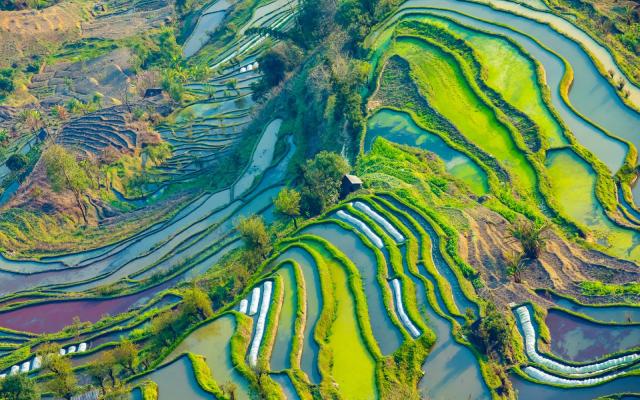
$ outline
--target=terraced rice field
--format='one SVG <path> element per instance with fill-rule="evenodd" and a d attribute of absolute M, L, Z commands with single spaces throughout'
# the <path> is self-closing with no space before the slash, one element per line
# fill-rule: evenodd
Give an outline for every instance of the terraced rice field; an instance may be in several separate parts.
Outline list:
<path fill-rule="evenodd" d="M 382 397 L 377 370 L 383 363 L 382 348 L 395 353 L 385 342 L 394 336 L 376 340 L 374 315 L 369 313 L 367 305 L 372 300 L 366 292 L 357 264 L 359 260 L 348 247 L 369 239 L 350 223 L 322 222 L 300 229 L 298 235 L 287 242 L 281 254 L 272 260 L 273 272 L 268 272 L 266 277 L 275 276 L 282 282 L 283 294 L 279 299 L 275 288 L 271 298 L 283 302 L 279 304 L 272 302 L 267 309 L 266 320 L 270 322 L 272 313 L 277 313 L 277 320 L 267 323 L 265 331 L 255 332 L 262 318 L 265 284 L 256 286 L 238 306 L 239 312 L 248 314 L 253 322 L 252 333 L 247 336 L 253 344 L 257 335 L 267 338 L 276 335 L 270 350 L 262 340 L 258 364 L 267 354 L 271 354 L 269 366 L 279 374 L 271 375 L 285 393 L 294 393 L 303 398 L 300 388 L 316 380 L 328 393 L 339 388 L 339 392 L 353 399 Z M 166 358 L 166 363 L 185 352 L 204 355 L 211 369 L 213 378 L 221 384 L 229 380 L 242 385 L 244 370 L 237 358 L 228 355 L 234 329 L 233 315 L 222 315 L 196 329 Z M 474 355 L 450 337 L 450 321 L 432 311 L 424 317 L 436 321 L 438 340 L 435 349 L 442 348 L 442 357 L 433 358 L 435 363 L 445 363 L 449 355 L 457 354 L 454 359 L 463 364 L 472 360 Z M 471 368 L 462 379 L 470 385 L 461 390 L 445 384 L 446 380 L 425 378 L 423 385 L 428 393 L 475 393 L 482 398 L 488 396 L 487 390 L 477 369 Z M 405 299 L 425 295 L 425 290 L 414 293 L 388 297 L 389 307 L 383 304 L 380 312 L 395 319 L 398 326 L 391 325 L 392 329 L 402 332 L 398 339 L 405 342 L 410 336 L 408 326 L 397 320 L 398 300 L 404 303 Z M 368 211 L 376 210 L 377 215 L 392 215 L 401 211 L 386 211 L 370 199 L 363 198 L 356 204 L 357 208 L 342 208 L 356 215 L 362 204 L 369 205 Z M 412 306 L 402 303 L 402 313 L 408 313 L 414 324 L 424 329 L 425 325 Z M 405 290 L 413 292 L 413 280 L 405 280 L 404 272 L 400 272 Z M 427 336 L 410 340 L 414 346 L 424 346 Z M 446 375 L 448 370 L 428 362 L 423 368 L 438 368 Z M 372 226 L 376 233 L 385 236 L 380 226 Z M 419 297 L 420 304 L 430 304 L 430 299 Z M 355 252 L 371 252 L 364 245 Z M 374 280 L 370 285 L 377 286 L 386 281 Z M 246 386 L 238 386 L 242 388 L 238 394 L 242 398 Z M 337 221 L 333 215 L 327 215 L 328 221 Z M 417 282 L 428 278 L 412 276 Z M 354 375 L 353 366 L 358 365 L 358 373 Z M 398 225 L 396 229 L 406 230 L 406 226 Z M 344 248 L 345 239 L 352 243 Z M 435 303 L 430 306 L 442 312 Z M 244 358 L 248 357 L 248 341 Z M 372 214 L 362 213 L 361 218 Z M 170 363 L 166 368 L 179 364 Z M 153 373 L 148 377 L 155 381 Z"/>
<path fill-rule="evenodd" d="M 376 137 L 381 136 L 398 143 L 422 148 L 437 154 L 445 162 L 445 167 L 449 173 L 466 183 L 475 194 L 482 195 L 488 192 L 488 182 L 485 172 L 466 155 L 451 148 L 438 136 L 422 129 L 409 116 L 390 110 L 381 110 L 368 120 L 368 131 L 366 149 L 368 151 Z"/>
<path fill-rule="evenodd" d="M 238 295 L 173 338 L 142 372 L 127 381 L 136 390 L 132 397 L 148 399 L 144 388 L 157 387 L 157 399 L 343 398 L 348 399 L 432 398 L 437 399 L 581 399 L 640 391 L 640 354 L 637 297 L 625 297 L 631 304 L 602 304 L 610 299 L 583 294 L 581 282 L 607 278 L 619 283 L 633 275 L 640 260 L 640 213 L 627 176 L 615 173 L 635 169 L 640 115 L 632 106 L 640 104 L 637 87 L 624 100 L 601 71 L 600 63 L 624 76 L 609 53 L 571 23 L 548 12 L 545 2 L 530 0 L 527 7 L 506 1 L 481 2 L 456 0 L 410 0 L 372 30 L 365 43 L 371 66 L 371 83 L 361 147 L 353 169 L 365 180 L 365 188 L 283 233 L 268 231 L 277 238 L 266 260 L 241 279 Z M 269 223 L 276 221 L 273 200 L 290 181 L 297 148 L 292 137 L 281 133 L 287 122 L 275 114 L 265 123 L 244 169 L 227 188 L 198 195 L 169 219 L 135 236 L 95 250 L 37 260 L 0 260 L 0 373 L 11 374 L 25 363 L 37 372 L 35 351 L 52 335 L 71 355 L 74 367 L 83 367 L 127 336 L 142 346 L 152 339 L 148 329 L 161 312 L 183 306 L 186 302 L 170 290 L 216 269 L 243 245 L 236 227 L 238 219 L 259 214 Z M 174 147 L 173 157 L 161 168 L 163 179 L 185 181 L 228 158 L 256 114 L 251 85 L 262 77 L 257 55 L 275 38 L 250 28 L 287 28 L 294 22 L 297 2 L 261 2 L 235 38 L 208 60 L 215 76 L 206 82 L 189 82 L 185 88 L 195 95 L 211 95 L 178 111 L 159 131 Z M 514 244 L 507 225 L 523 218 L 551 227 L 545 256 L 518 282 L 504 271 Z M 120 120 L 108 111 L 92 143 L 77 141 L 88 116 L 71 122 L 58 140 L 90 154 L 108 146 L 137 147 Z M 207 5 L 182 51 L 188 57 L 205 50 L 207 29 L 216 29 L 233 6 L 221 0 Z M 490 312 L 489 300 L 497 298 L 509 339 L 509 351 L 496 357 L 477 334 Z M 75 318 L 103 325 L 73 337 L 72 331 L 59 332 Z M 110 284 L 123 289 L 115 297 L 99 294 Z M 590 298 L 590 305 L 559 294 L 564 291 Z M 87 354 L 74 354 L 81 341 L 90 345 Z M 534 291 L 527 281 L 550 285 Z"/>
<path fill-rule="evenodd" d="M 233 381 L 239 383 L 237 397 L 239 399 L 250 399 L 248 385 L 244 379 L 234 367 L 231 357 L 230 340 L 236 328 L 235 316 L 231 315 L 224 315 L 198 328 L 167 357 L 168 361 L 178 357 L 188 352 L 204 356 L 213 376 L 215 380 L 222 383 Z"/>
<path fill-rule="evenodd" d="M 425 95 L 434 108 L 455 125 L 467 139 L 475 143 L 483 150 L 497 159 L 521 183 L 524 190 L 529 193 L 534 193 L 536 184 L 535 173 L 523 155 L 519 152 L 508 131 L 497 119 L 491 110 L 475 92 L 464 77 L 462 71 L 454 58 L 440 49 L 418 39 L 404 38 L 397 42 L 394 51 L 409 62 L 418 82 L 430 82 L 429 87 L 423 87 Z"/>

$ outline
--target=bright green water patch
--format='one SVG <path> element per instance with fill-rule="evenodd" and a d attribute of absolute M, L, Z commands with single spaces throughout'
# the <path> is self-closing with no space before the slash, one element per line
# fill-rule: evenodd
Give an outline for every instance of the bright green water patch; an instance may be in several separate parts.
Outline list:
<path fill-rule="evenodd" d="M 295 326 L 297 298 L 295 274 L 293 269 L 294 267 L 290 262 L 279 269 L 277 273 L 282 279 L 284 292 L 284 296 L 278 324 L 276 336 L 270 364 L 272 370 L 277 371 L 283 370 L 290 367 L 290 356 Z"/>
<path fill-rule="evenodd" d="M 320 382 L 321 378 L 318 368 L 318 345 L 314 338 L 314 333 L 323 304 L 320 280 L 314 259 L 303 248 L 293 247 L 283 252 L 274 262 L 274 266 L 287 259 L 292 259 L 300 266 L 302 270 L 306 293 L 306 319 L 304 327 L 303 346 L 300 362 L 300 367 L 308 376 L 311 382 L 316 384 Z"/>
<path fill-rule="evenodd" d="M 446 28 L 465 41 L 475 50 L 475 54 L 487 73 L 485 77 L 487 85 L 502 95 L 507 102 L 526 114 L 540 127 L 541 131 L 549 140 L 551 147 L 558 147 L 568 144 L 561 127 L 545 103 L 538 82 L 538 78 L 535 64 L 530 60 L 524 57 L 520 51 L 507 40 L 468 29 L 449 20 L 433 16 L 426 16 L 418 19 L 427 22 L 435 23 Z"/>
<path fill-rule="evenodd" d="M 385 290 L 380 284 L 377 277 L 379 268 L 387 268 L 379 264 L 375 254 L 371 248 L 367 247 L 358 235 L 334 223 L 324 223 L 307 226 L 301 233 L 315 235 L 328 241 L 355 264 L 359 271 L 365 294 L 373 334 L 383 354 L 388 355 L 396 351 L 402 343 L 403 337 L 398 327 L 393 322 L 385 304 L 383 291 Z"/>
<path fill-rule="evenodd" d="M 536 193 L 536 176 L 532 167 L 512 139 L 508 130 L 498 120 L 491 109 L 481 100 L 466 80 L 460 67 L 454 58 L 424 41 L 417 39 L 400 37 L 392 50 L 410 63 L 416 82 L 428 99 L 433 108 L 454 124 L 462 134 L 479 147 L 496 158 L 518 181 L 529 194 Z"/>
<path fill-rule="evenodd" d="M 193 332 L 182 342 L 178 346 L 166 359 L 171 359 L 179 357 L 182 353 L 189 352 L 204 356 L 214 378 L 219 385 L 232 382 L 237 386 L 236 399 L 251 399 L 248 383 L 245 379 L 234 367 L 231 360 L 231 355 L 230 342 L 236 326 L 234 315 L 226 314 L 200 327 Z"/>
<path fill-rule="evenodd" d="M 569 149 L 551 151 L 548 155 L 546 163 L 553 192 L 560 205 L 570 217 L 588 227 L 597 238 L 599 243 L 609 248 L 612 253 L 618 256 L 628 258 L 636 261 L 640 260 L 640 233 L 620 227 L 612 222 L 605 213 L 595 194 L 596 175 L 590 165 Z"/>
<path fill-rule="evenodd" d="M 372 399 L 377 397 L 375 382 L 375 360 L 368 350 L 359 326 L 356 311 L 356 306 L 353 295 L 350 290 L 350 286 L 345 268 L 324 248 L 314 243 L 309 243 L 324 259 L 330 275 L 337 305 L 335 318 L 330 330 L 329 345 L 332 350 L 333 361 L 331 365 L 331 374 L 340 388 L 340 393 L 347 399 Z"/>
<path fill-rule="evenodd" d="M 473 192 L 478 195 L 483 195 L 489 192 L 488 180 L 485 172 L 472 160 L 464 154 L 455 150 L 448 145 L 438 136 L 422 129 L 418 126 L 408 114 L 387 109 L 382 109 L 368 119 L 367 135 L 365 141 L 365 150 L 368 151 L 375 139 L 379 136 L 397 143 L 418 147 L 435 153 L 442 159 L 448 172 L 468 185 Z"/>

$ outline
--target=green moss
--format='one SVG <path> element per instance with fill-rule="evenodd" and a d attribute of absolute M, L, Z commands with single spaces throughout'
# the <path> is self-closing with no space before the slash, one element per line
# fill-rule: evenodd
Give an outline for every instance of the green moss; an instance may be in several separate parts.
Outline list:
<path fill-rule="evenodd" d="M 199 355 L 195 355 L 191 353 L 187 353 L 188 357 L 192 364 L 194 371 L 196 380 L 201 387 L 206 391 L 213 394 L 217 398 L 224 398 L 224 392 L 220 388 L 215 380 L 213 379 L 211 371 L 205 360 L 203 356 Z"/>
<path fill-rule="evenodd" d="M 148 380 L 146 381 L 145 381 L 140 385 L 140 389 L 142 394 L 142 399 L 145 400 L 158 400 L 158 387 L 156 383 L 152 381 Z"/>

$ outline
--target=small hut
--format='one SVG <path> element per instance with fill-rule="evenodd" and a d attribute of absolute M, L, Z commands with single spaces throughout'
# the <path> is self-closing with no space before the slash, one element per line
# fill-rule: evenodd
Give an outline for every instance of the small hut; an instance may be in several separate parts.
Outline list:
<path fill-rule="evenodd" d="M 358 177 L 354 175 L 345 174 L 342 179 L 341 186 L 340 197 L 345 198 L 349 194 L 358 190 L 362 188 L 362 180 Z"/>
<path fill-rule="evenodd" d="M 160 95 L 163 93 L 163 89 L 161 88 L 147 88 L 144 94 L 144 98 L 146 98 L 155 97 Z"/>

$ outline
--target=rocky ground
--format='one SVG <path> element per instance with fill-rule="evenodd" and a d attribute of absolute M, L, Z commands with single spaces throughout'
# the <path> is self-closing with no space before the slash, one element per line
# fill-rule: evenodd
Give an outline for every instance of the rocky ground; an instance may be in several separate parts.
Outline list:
<path fill-rule="evenodd" d="M 81 31 L 79 21 L 84 20 L 86 13 L 86 8 L 81 3 L 73 1 L 66 1 L 42 10 L 5 11 L 0 13 L 0 66 L 10 66 L 16 61 L 35 54 L 46 52 L 48 47 L 54 43 L 59 43 L 79 38 Z"/>
<path fill-rule="evenodd" d="M 96 93 L 102 95 L 105 106 L 123 103 L 130 79 L 134 74 L 132 67 L 132 55 L 130 49 L 120 48 L 101 56 L 87 61 L 65 62 L 44 66 L 41 72 L 32 77 L 29 87 L 30 92 L 38 98 L 41 104 L 45 107 L 64 103 L 73 98 L 86 102 L 90 102 Z"/>

